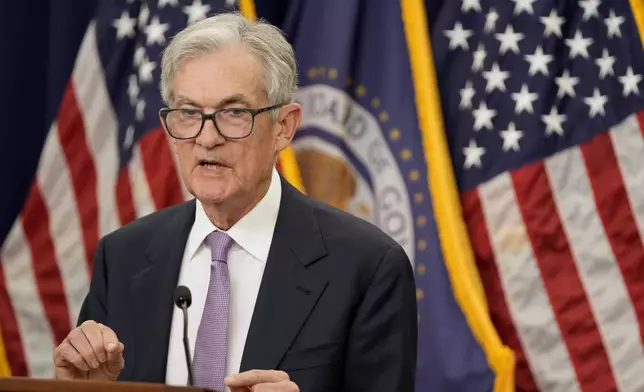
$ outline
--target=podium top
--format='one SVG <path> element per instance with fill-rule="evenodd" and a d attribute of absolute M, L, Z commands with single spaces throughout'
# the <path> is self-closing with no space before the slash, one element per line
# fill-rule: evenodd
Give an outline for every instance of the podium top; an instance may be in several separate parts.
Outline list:
<path fill-rule="evenodd" d="M 102 382 L 82 380 L 65 381 L 50 379 L 42 379 L 22 377 L 0 377 L 0 392 L 42 392 L 46 391 L 57 392 L 159 392 L 210 392 L 206 389 L 191 387 L 180 387 L 161 384 L 132 382 Z"/>

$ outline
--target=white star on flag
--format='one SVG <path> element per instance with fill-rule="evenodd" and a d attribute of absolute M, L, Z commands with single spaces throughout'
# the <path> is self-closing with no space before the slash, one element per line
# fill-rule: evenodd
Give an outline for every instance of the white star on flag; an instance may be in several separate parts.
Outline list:
<path fill-rule="evenodd" d="M 515 3 L 514 14 L 514 15 L 518 15 L 522 13 L 523 12 L 525 12 L 529 14 L 534 14 L 533 3 L 537 0 L 511 0 Z"/>
<path fill-rule="evenodd" d="M 475 140 L 471 139 L 469 145 L 469 146 L 463 148 L 463 152 L 465 156 L 465 161 L 464 166 L 466 170 L 474 166 L 481 167 L 481 158 L 485 153 L 485 148 L 477 145 Z"/>
<path fill-rule="evenodd" d="M 495 35 L 500 44 L 499 50 L 500 54 L 505 54 L 509 50 L 515 53 L 519 53 L 519 49 L 518 44 L 524 37 L 524 33 L 515 33 L 512 26 L 508 25 L 504 33 L 498 33 Z"/>
<path fill-rule="evenodd" d="M 146 25 L 148 21 L 150 14 L 150 12 L 148 6 L 146 2 L 144 2 L 141 6 L 138 19 L 138 23 L 139 27 L 142 27 Z"/>
<path fill-rule="evenodd" d="M 486 89 L 485 91 L 489 93 L 495 90 L 493 89 L 498 89 L 501 91 L 506 91 L 505 80 L 510 76 L 508 71 L 501 71 L 499 65 L 495 62 L 493 65 L 491 70 L 483 72 L 483 76 L 487 82 Z"/>
<path fill-rule="evenodd" d="M 562 37 L 562 33 L 561 26 L 565 23 L 565 19 L 557 14 L 556 10 L 552 9 L 548 17 L 544 16 L 540 17 L 540 21 L 544 26 L 544 36 L 549 37 L 550 35 L 554 35 L 558 37 Z"/>
<path fill-rule="evenodd" d="M 599 75 L 599 79 L 604 79 L 608 75 L 614 75 L 614 71 L 613 67 L 615 62 L 615 56 L 609 56 L 608 50 L 604 47 L 601 58 L 595 60 L 596 64 L 600 68 Z"/>
<path fill-rule="evenodd" d="M 619 77 L 619 81 L 623 86 L 623 94 L 625 97 L 630 95 L 632 93 L 639 96 L 639 89 L 638 84 L 643 78 L 641 74 L 634 74 L 633 70 L 631 66 L 629 66 L 625 75 Z"/>
<path fill-rule="evenodd" d="M 135 104 L 138 98 L 139 92 L 140 94 L 140 89 L 138 85 L 137 79 L 135 75 L 131 75 L 129 78 L 128 83 L 127 93 L 129 97 L 131 106 Z"/>
<path fill-rule="evenodd" d="M 473 34 L 472 30 L 464 30 L 460 22 L 456 22 L 452 30 L 447 30 L 443 33 L 450 39 L 449 48 L 453 50 L 459 47 L 465 50 L 469 50 L 469 46 L 467 40 Z"/>
<path fill-rule="evenodd" d="M 529 73 L 530 76 L 534 76 L 539 72 L 546 76 L 548 75 L 548 64 L 553 60 L 553 56 L 544 54 L 542 47 L 538 46 L 536 49 L 534 54 L 530 55 L 526 55 L 525 58 L 530 64 Z"/>
<path fill-rule="evenodd" d="M 144 28 L 145 34 L 148 36 L 146 41 L 147 45 L 151 45 L 156 44 L 162 45 L 166 42 L 165 33 L 169 28 L 169 24 L 165 23 L 164 24 L 160 23 L 158 16 L 154 16 L 152 20 L 149 25 Z"/>
<path fill-rule="evenodd" d="M 620 26 L 625 22 L 625 18 L 622 16 L 617 17 L 615 13 L 611 8 L 610 12 L 609 17 L 604 20 L 604 22 L 607 28 L 607 32 L 608 38 L 617 37 L 622 37 Z"/>
<path fill-rule="evenodd" d="M 128 149 L 132 146 L 134 137 L 134 127 L 130 124 L 127 128 L 124 140 L 124 146 L 127 150 Z"/>
<path fill-rule="evenodd" d="M 137 121 L 141 121 L 144 119 L 145 101 L 142 99 L 137 102 L 137 103 L 135 111 L 136 111 L 135 117 Z"/>
<path fill-rule="evenodd" d="M 472 85 L 471 81 L 468 81 L 463 89 L 460 90 L 460 94 L 461 98 L 459 108 L 464 109 L 471 109 L 472 105 L 472 99 L 475 94 L 475 90 Z"/>
<path fill-rule="evenodd" d="M 566 44 L 570 49 L 570 56 L 572 60 L 579 55 L 587 59 L 589 56 L 588 51 L 588 47 L 593 44 L 594 40 L 591 38 L 584 38 L 580 31 L 578 29 L 575 34 L 574 38 L 569 38 L 565 40 Z"/>
<path fill-rule="evenodd" d="M 593 96 L 584 98 L 584 102 L 589 106 L 589 117 L 594 118 L 598 114 L 605 115 L 604 105 L 607 103 L 608 99 L 606 95 L 601 95 L 598 88 L 594 88 Z"/>
<path fill-rule="evenodd" d="M 145 56 L 142 61 L 138 71 L 139 71 L 139 77 L 140 83 L 145 83 L 152 82 L 153 78 L 153 72 L 156 67 L 156 63 L 151 61 Z"/>
<path fill-rule="evenodd" d="M 589 20 L 592 16 L 599 17 L 598 8 L 600 4 L 600 0 L 580 0 L 579 4 L 584 10 L 583 17 L 582 17 L 584 21 Z"/>
<path fill-rule="evenodd" d="M 494 31 L 496 28 L 496 22 L 498 21 L 499 15 L 495 10 L 493 7 L 486 15 L 485 27 L 484 28 L 485 33 L 489 33 Z"/>
<path fill-rule="evenodd" d="M 550 113 L 547 115 L 542 115 L 542 120 L 546 126 L 546 135 L 550 135 L 555 133 L 563 137 L 564 131 L 562 125 L 568 117 L 564 114 L 559 114 L 556 107 L 552 107 Z"/>
<path fill-rule="evenodd" d="M 143 60 L 147 55 L 146 54 L 145 48 L 141 46 L 138 46 L 135 50 L 134 56 L 133 59 L 134 65 L 139 66 L 142 64 Z"/>
<path fill-rule="evenodd" d="M 558 88 L 557 98 L 563 98 L 566 94 L 573 98 L 576 96 L 574 88 L 579 82 L 579 77 L 571 77 L 568 70 L 565 70 L 562 75 L 562 76 L 554 78 Z"/>
<path fill-rule="evenodd" d="M 487 54 L 484 47 L 482 43 L 479 43 L 477 50 L 473 53 L 473 58 L 472 71 L 478 71 L 482 69 L 484 65 L 484 62 L 486 58 Z"/>
<path fill-rule="evenodd" d="M 208 13 L 211 9 L 211 6 L 206 4 L 206 5 L 202 4 L 201 0 L 194 0 L 192 5 L 184 7 L 183 10 L 188 16 L 188 25 L 206 18 Z"/>
<path fill-rule="evenodd" d="M 136 20 L 130 17 L 128 11 L 123 11 L 121 15 L 118 19 L 115 19 L 112 25 L 114 27 L 118 30 L 116 34 L 117 39 L 128 38 L 132 38 L 135 36 L 135 32 Z"/>
<path fill-rule="evenodd" d="M 158 8 L 163 8 L 167 5 L 173 6 L 174 7 L 178 6 L 178 0 L 159 0 L 158 6 L 160 7 Z"/>
<path fill-rule="evenodd" d="M 500 132 L 501 136 L 503 139 L 503 145 L 502 149 L 506 152 L 510 150 L 519 151 L 520 149 L 519 145 L 519 141 L 523 136 L 524 132 L 516 129 L 514 122 L 510 122 L 507 129 Z"/>
<path fill-rule="evenodd" d="M 538 94 L 530 92 L 526 84 L 523 84 L 521 88 L 520 92 L 512 94 L 512 99 L 515 100 L 515 113 L 520 115 L 523 111 L 527 111 L 529 113 L 533 113 L 533 102 L 538 99 Z"/>
<path fill-rule="evenodd" d="M 462 0 L 461 10 L 464 12 L 469 12 L 467 11 L 473 10 L 479 12 L 481 12 L 481 7 L 480 0 Z"/>
<path fill-rule="evenodd" d="M 479 108 L 474 110 L 473 113 L 475 119 L 474 130 L 478 131 L 484 128 L 491 130 L 493 129 L 492 119 L 497 115 L 497 111 L 493 109 L 489 109 L 486 104 L 487 103 L 482 102 L 479 106 Z"/>

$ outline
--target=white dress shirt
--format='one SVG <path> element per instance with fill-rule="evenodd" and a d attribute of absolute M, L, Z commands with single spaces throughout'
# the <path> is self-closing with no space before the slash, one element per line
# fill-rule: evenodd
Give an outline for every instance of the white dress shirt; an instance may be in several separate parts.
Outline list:
<path fill-rule="evenodd" d="M 281 198 L 281 185 L 278 173 L 274 168 L 270 186 L 266 194 L 254 208 L 226 232 L 234 241 L 228 253 L 228 263 L 230 283 L 227 365 L 227 375 L 238 373 L 256 300 L 272 240 Z M 212 231 L 219 229 L 213 225 L 205 213 L 202 204 L 197 200 L 195 220 L 187 241 L 182 261 L 178 284 L 187 286 L 192 292 L 192 305 L 188 308 L 189 322 L 188 332 L 191 355 L 194 359 L 195 343 L 209 284 L 211 264 L 211 254 L 209 246 L 205 240 Z M 166 373 L 166 384 L 187 386 L 188 375 L 183 344 L 183 320 L 182 311 L 175 306 L 173 313 Z"/>

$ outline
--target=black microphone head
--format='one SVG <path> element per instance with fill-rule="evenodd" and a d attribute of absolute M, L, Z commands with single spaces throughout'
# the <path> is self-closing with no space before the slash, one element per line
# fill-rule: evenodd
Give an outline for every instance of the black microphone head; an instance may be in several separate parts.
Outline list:
<path fill-rule="evenodd" d="M 191 292 L 189 288 L 182 285 L 175 288 L 174 293 L 174 301 L 176 305 L 181 308 L 184 306 L 187 308 L 191 305 L 192 298 L 191 297 Z"/>

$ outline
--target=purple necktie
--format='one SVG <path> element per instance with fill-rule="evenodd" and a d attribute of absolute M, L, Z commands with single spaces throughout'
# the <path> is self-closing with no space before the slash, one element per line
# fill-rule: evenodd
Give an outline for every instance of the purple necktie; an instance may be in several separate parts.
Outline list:
<path fill-rule="evenodd" d="M 203 313 L 199 327 L 195 346 L 194 365 L 195 382 L 197 386 L 223 392 L 226 373 L 229 285 L 229 279 L 227 261 L 228 252 L 233 241 L 224 231 L 214 231 L 207 238 L 211 251 L 212 262 L 209 286 Z"/>

